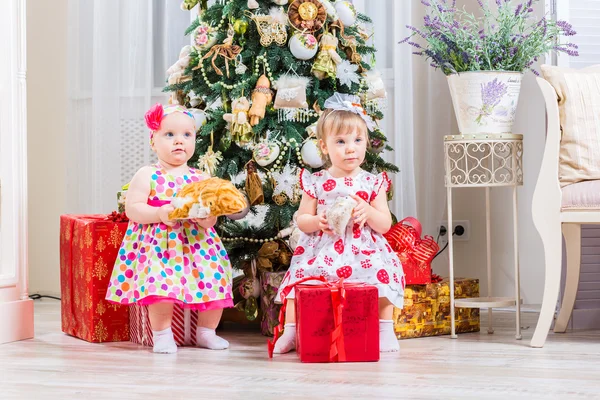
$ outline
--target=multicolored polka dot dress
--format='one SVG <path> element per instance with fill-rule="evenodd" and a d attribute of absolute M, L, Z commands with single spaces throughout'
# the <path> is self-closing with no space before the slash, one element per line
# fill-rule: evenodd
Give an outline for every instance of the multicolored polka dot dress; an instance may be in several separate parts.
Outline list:
<path fill-rule="evenodd" d="M 176 222 L 174 226 L 170 227 L 162 223 L 142 224 L 130 221 L 115 263 L 105 299 L 120 304 L 139 304 L 146 305 L 164 301 L 178 303 L 183 306 L 202 311 L 229 307 L 233 306 L 231 265 L 225 249 L 214 228 L 204 229 L 190 220 Z M 179 177 L 171 176 L 158 163 L 152 176 L 151 190 L 148 200 L 149 205 L 159 207 L 170 202 L 183 185 L 203 179 L 202 174 L 191 168 L 189 174 Z"/>

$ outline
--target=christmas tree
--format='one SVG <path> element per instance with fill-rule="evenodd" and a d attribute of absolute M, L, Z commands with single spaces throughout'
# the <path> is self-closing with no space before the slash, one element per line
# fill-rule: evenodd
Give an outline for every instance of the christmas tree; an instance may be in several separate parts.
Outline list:
<path fill-rule="evenodd" d="M 195 156 L 189 164 L 203 169 L 215 176 L 232 180 L 247 196 L 251 207 L 238 215 L 220 218 L 216 227 L 227 248 L 229 256 L 235 268 L 242 268 L 248 278 L 245 283 L 247 292 L 256 291 L 255 269 L 287 268 L 298 232 L 293 219 L 302 195 L 298 182 L 300 167 L 315 172 L 323 166 L 316 137 L 316 122 L 326 99 L 336 92 L 358 95 L 364 107 L 374 120 L 381 120 L 385 101 L 385 89 L 379 73 L 373 68 L 375 47 L 367 44 L 369 18 L 356 12 L 350 1 L 308 0 L 219 0 L 208 8 L 205 0 L 184 0 L 182 9 L 191 10 L 198 4 L 198 16 L 185 33 L 192 36 L 192 45 L 183 48 L 178 61 L 167 71 L 169 75 L 167 91 L 172 93 L 171 100 L 192 109 L 199 126 Z M 397 172 L 397 168 L 380 157 L 380 151 L 391 150 L 382 131 L 377 129 L 370 133 L 370 148 L 363 168 L 369 171 L 385 171 Z"/>

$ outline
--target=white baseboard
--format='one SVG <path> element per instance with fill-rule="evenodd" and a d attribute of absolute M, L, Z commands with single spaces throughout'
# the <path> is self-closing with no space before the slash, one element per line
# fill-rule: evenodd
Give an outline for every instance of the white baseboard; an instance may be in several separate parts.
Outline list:
<path fill-rule="evenodd" d="M 33 300 L 21 300 L 17 301 L 0 303 L 0 344 L 27 339 L 33 338 L 34 334 L 34 327 Z"/>

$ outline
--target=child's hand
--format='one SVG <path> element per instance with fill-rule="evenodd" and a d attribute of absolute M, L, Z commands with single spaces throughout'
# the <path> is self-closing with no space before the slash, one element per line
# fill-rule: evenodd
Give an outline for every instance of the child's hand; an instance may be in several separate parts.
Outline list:
<path fill-rule="evenodd" d="M 319 217 L 319 229 L 325 233 L 329 235 L 333 235 L 333 231 L 330 229 L 325 212 L 323 212 Z"/>
<path fill-rule="evenodd" d="M 209 229 L 215 225 L 217 221 L 217 217 L 213 216 L 210 216 L 206 218 L 196 218 L 191 220 L 196 223 L 205 229 Z"/>
<path fill-rule="evenodd" d="M 169 218 L 169 214 L 176 209 L 170 204 L 165 204 L 159 208 L 157 212 L 158 216 L 162 222 L 163 223 L 168 226 L 172 226 L 176 223 L 175 222 Z"/>
<path fill-rule="evenodd" d="M 350 196 L 357 202 L 357 206 L 355 206 L 353 213 L 354 222 L 359 225 L 361 230 L 371 216 L 374 209 L 372 206 L 363 199 L 355 195 Z"/>

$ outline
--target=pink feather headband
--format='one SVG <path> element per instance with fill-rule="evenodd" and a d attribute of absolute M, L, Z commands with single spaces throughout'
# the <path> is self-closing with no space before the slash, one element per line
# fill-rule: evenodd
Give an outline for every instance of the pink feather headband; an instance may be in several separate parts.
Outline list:
<path fill-rule="evenodd" d="M 147 127 L 151 130 L 150 135 L 150 140 L 152 141 L 153 134 L 160 129 L 161 124 L 163 119 L 167 116 L 173 113 L 178 112 L 182 113 L 188 116 L 193 120 L 195 126 L 195 121 L 194 117 L 189 110 L 182 106 L 178 105 L 169 105 L 163 108 L 162 104 L 157 103 L 148 110 L 145 115 L 145 119 Z"/>

